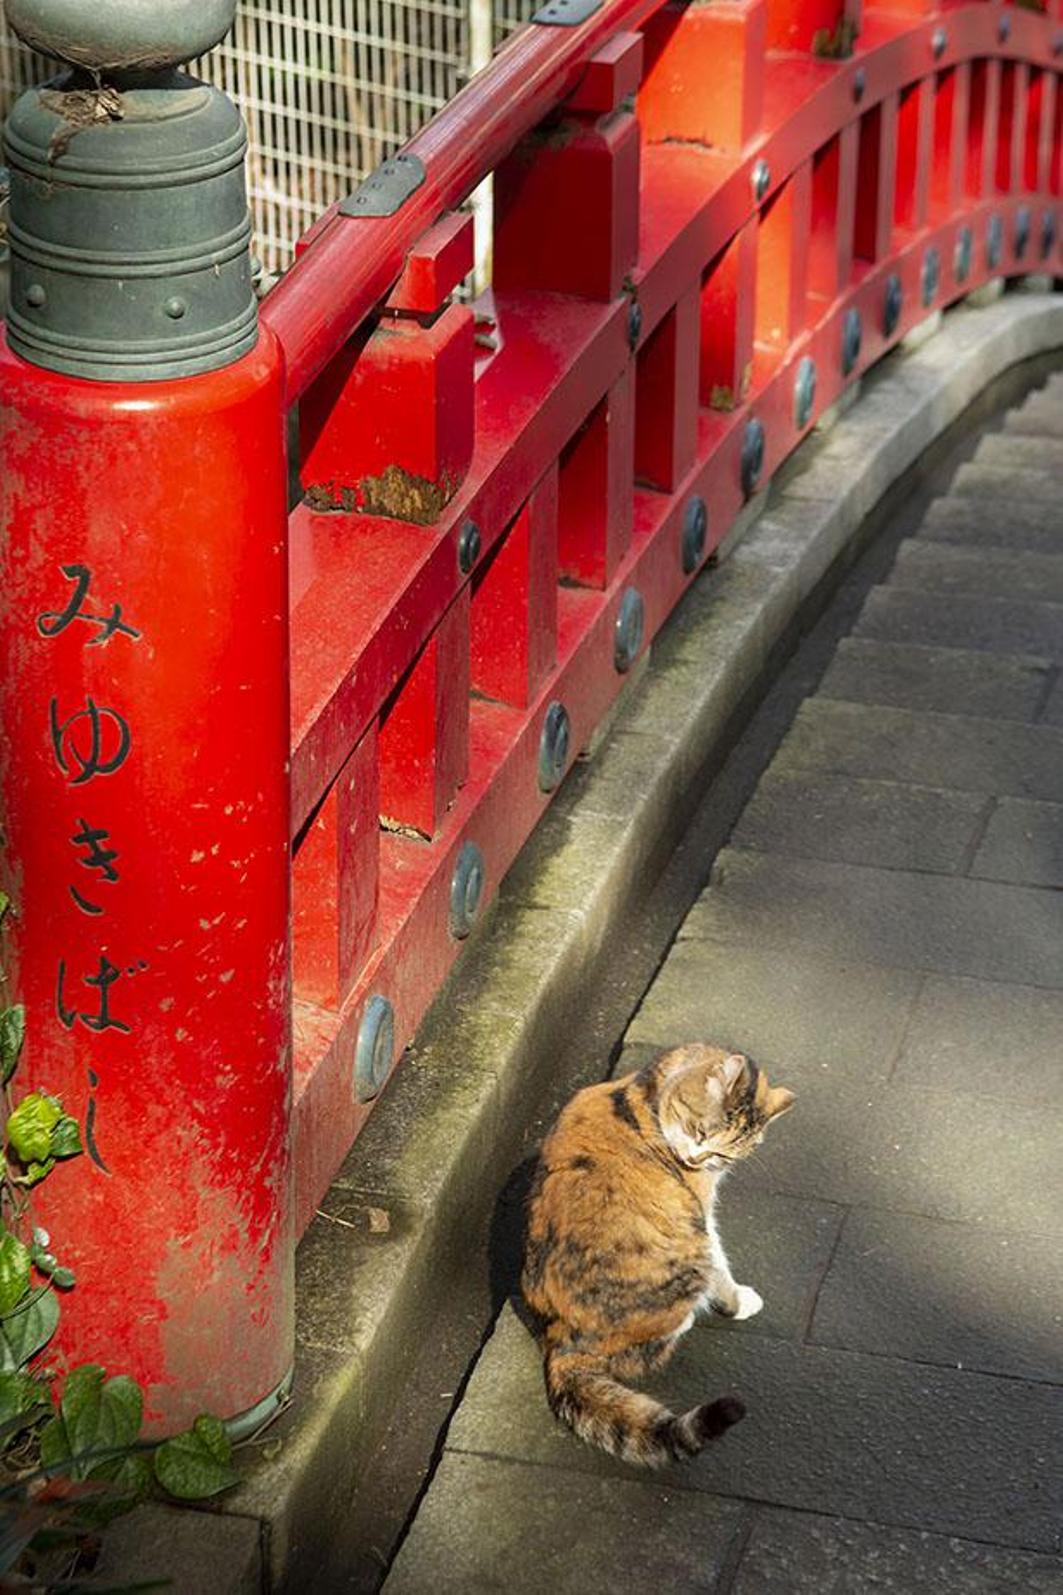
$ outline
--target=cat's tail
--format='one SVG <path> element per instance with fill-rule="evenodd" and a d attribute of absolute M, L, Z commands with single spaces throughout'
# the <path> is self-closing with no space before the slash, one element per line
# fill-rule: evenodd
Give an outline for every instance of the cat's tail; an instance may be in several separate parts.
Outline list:
<path fill-rule="evenodd" d="M 629 1462 L 653 1468 L 694 1457 L 746 1414 L 742 1401 L 730 1395 L 700 1405 L 679 1416 L 649 1396 L 630 1389 L 611 1377 L 602 1358 L 562 1346 L 545 1351 L 545 1378 L 549 1404 L 555 1416 L 570 1427 L 579 1438 Z"/>

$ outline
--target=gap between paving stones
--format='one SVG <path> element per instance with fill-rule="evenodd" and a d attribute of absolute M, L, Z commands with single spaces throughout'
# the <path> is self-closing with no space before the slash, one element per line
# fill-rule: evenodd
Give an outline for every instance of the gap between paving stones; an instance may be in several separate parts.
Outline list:
<path fill-rule="evenodd" d="M 1063 298 L 1016 292 L 985 308 L 950 311 L 939 334 L 916 350 L 889 357 L 865 382 L 861 398 L 823 438 L 812 436 L 776 476 L 764 514 L 717 568 L 704 571 L 653 645 L 652 666 L 630 690 L 594 760 L 578 764 L 506 881 L 304 1237 L 298 1256 L 296 1384 L 293 1406 L 260 1445 L 245 1482 L 220 1507 L 225 1519 L 261 1521 L 267 1541 L 264 1589 L 372 1588 L 368 1567 L 363 1582 L 329 1583 L 323 1546 L 350 1540 L 353 1498 L 371 1484 L 374 1448 L 402 1441 L 386 1433 L 389 1409 L 401 1399 L 413 1344 L 438 1342 L 442 1368 L 449 1337 L 475 1347 L 490 1321 L 458 1322 L 470 1253 L 527 1130 L 582 1080 L 557 1081 L 553 1064 L 572 1032 L 587 1019 L 587 994 L 612 956 L 618 932 L 680 841 L 708 781 L 797 635 L 909 485 L 929 447 L 1010 369 L 1063 344 Z M 496 1282 L 484 1279 L 483 1305 L 497 1306 Z M 215 1559 L 210 1587 L 227 1590 Z M 1017 389 L 1033 379 L 1014 372 Z M 370 1546 L 382 1569 L 387 1554 Z"/>

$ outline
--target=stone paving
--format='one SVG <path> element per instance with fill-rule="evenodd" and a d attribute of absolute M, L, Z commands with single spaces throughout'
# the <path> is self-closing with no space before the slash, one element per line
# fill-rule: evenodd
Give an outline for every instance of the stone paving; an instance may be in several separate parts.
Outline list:
<path fill-rule="evenodd" d="M 722 1193 L 720 1223 L 736 1275 L 765 1296 L 764 1313 L 747 1322 L 699 1324 L 652 1390 L 680 1409 L 720 1392 L 740 1393 L 748 1418 L 693 1463 L 650 1477 L 585 1448 L 553 1423 L 543 1397 L 539 1353 L 510 1307 L 502 1312 L 451 1422 L 439 1464 L 385 1585 L 387 1595 L 448 1591 L 707 1591 L 735 1595 L 1063 1592 L 1063 894 L 1063 520 L 1063 379 L 1054 378 L 978 448 L 875 590 L 783 741 L 627 1033 L 618 1073 L 677 1041 L 707 1036 L 745 1049 L 799 1096 L 797 1106 Z"/>

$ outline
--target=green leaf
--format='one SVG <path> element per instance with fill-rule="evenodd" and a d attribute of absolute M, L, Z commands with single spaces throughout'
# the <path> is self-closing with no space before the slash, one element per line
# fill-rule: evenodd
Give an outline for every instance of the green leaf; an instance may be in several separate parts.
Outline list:
<path fill-rule="evenodd" d="M 56 1330 L 60 1313 L 59 1304 L 53 1291 L 45 1287 L 28 1298 L 0 1320 L 0 1370 L 10 1371 L 21 1368 L 47 1344 Z"/>
<path fill-rule="evenodd" d="M 0 923 L 6 915 L 10 907 L 10 897 L 4 892 L 0 890 Z"/>
<path fill-rule="evenodd" d="M 22 1415 L 51 1405 L 47 1388 L 28 1374 L 21 1372 L 0 1372 L 0 1423 L 6 1423 Z"/>
<path fill-rule="evenodd" d="M 74 1479 L 114 1477 L 138 1438 L 142 1419 L 142 1394 L 136 1381 L 125 1375 L 106 1380 L 103 1368 L 89 1363 L 72 1370 L 65 1380 L 59 1414 L 41 1433 L 41 1464 L 50 1469 L 58 1468 Z"/>
<path fill-rule="evenodd" d="M 22 1004 L 0 1010 L 0 1084 L 6 1084 L 14 1072 L 23 1043 L 25 1026 L 25 1012 Z"/>
<path fill-rule="evenodd" d="M 60 1265 L 54 1268 L 51 1275 L 52 1281 L 56 1287 L 65 1290 L 72 1289 L 76 1282 L 76 1276 L 73 1270 L 68 1267 Z"/>
<path fill-rule="evenodd" d="M 81 1154 L 83 1150 L 78 1122 L 72 1116 L 62 1115 L 52 1132 L 50 1146 L 50 1154 L 53 1159 L 64 1159 Z"/>
<path fill-rule="evenodd" d="M 57 1099 L 42 1093 L 34 1092 L 24 1098 L 8 1118 L 6 1130 L 8 1140 L 16 1156 L 22 1164 L 43 1163 L 50 1157 L 52 1132 L 63 1116 L 61 1105 Z"/>
<path fill-rule="evenodd" d="M 239 1474 L 230 1466 L 231 1446 L 223 1424 L 211 1415 L 202 1415 L 196 1419 L 192 1429 L 163 1442 L 155 1451 L 153 1459 L 156 1478 L 169 1494 L 181 1500 L 205 1499 L 233 1486 L 239 1481 Z"/>
<path fill-rule="evenodd" d="M 19 1185 L 28 1188 L 36 1184 L 46 1176 L 55 1165 L 56 1159 L 50 1156 L 43 1162 L 30 1162 L 27 1167 L 25 1175 L 20 1177 L 14 1177 L 14 1182 Z"/>
<path fill-rule="evenodd" d="M 26 1293 L 30 1277 L 30 1253 L 24 1244 L 9 1231 L 4 1230 L 0 1232 L 0 1315 L 11 1311 Z"/>

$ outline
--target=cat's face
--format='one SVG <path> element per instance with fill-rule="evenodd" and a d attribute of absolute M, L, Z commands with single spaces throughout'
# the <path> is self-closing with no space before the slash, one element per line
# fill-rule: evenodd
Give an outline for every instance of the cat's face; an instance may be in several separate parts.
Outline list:
<path fill-rule="evenodd" d="M 677 1157 L 686 1165 L 720 1173 L 753 1152 L 762 1141 L 769 1122 L 792 1107 L 795 1093 L 783 1087 L 772 1087 L 756 1064 L 742 1054 L 728 1054 L 715 1047 L 684 1048 L 691 1060 L 669 1077 L 660 1096 L 659 1115 L 662 1129 Z"/>

